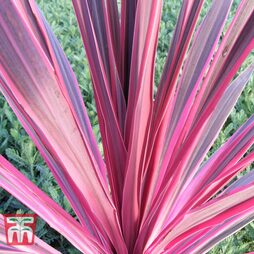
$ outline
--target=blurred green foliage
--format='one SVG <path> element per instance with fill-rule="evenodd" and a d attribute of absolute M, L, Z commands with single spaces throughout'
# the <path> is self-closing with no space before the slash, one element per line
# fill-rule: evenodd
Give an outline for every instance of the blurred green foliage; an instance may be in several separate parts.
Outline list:
<path fill-rule="evenodd" d="M 4 98 L 0 96 L 0 153 L 10 160 L 16 167 L 39 187 L 50 196 L 69 213 L 75 216 L 68 202 L 62 193 L 40 155 L 32 142 L 23 129 L 6 102 Z M 94 132 L 101 150 L 102 150 L 100 139 L 99 128 L 89 70 L 89 69 L 75 17 L 70 0 L 37 0 L 37 1 L 61 44 L 75 72 L 82 91 L 88 114 L 92 124 Z M 160 30 L 158 47 L 156 59 L 155 83 L 157 86 L 166 59 L 167 53 L 179 12 L 182 1 L 172 0 L 164 0 L 163 12 Z M 223 144 L 234 132 L 254 111 L 254 78 L 252 78 L 242 94 L 219 136 L 215 143 L 209 152 L 208 157 Z M 209 252 L 212 254 L 231 253 L 239 254 L 254 250 L 254 223 L 250 223 L 245 228 L 222 242 Z M 75 249 L 72 245 L 59 234 L 47 225 L 43 220 L 39 219 L 36 232 L 37 236 L 53 246 L 63 253 L 75 254 L 80 252 Z M 30 211 L 18 201 L 0 188 L 0 213 L 22 213 Z M 235 0 L 232 7 L 227 24 L 228 25 L 234 14 L 237 6 L 241 0 Z M 211 0 L 206 0 L 202 11 L 201 18 L 204 16 L 210 6 Z M 244 69 L 249 63 L 254 61 L 254 53 L 246 61 L 241 69 Z"/>

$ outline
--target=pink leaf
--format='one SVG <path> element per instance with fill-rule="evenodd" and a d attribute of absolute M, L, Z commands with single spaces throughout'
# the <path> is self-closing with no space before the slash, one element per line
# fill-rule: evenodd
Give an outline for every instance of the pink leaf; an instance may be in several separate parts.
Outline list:
<path fill-rule="evenodd" d="M 144 163 L 144 159 L 147 147 L 147 140 L 149 132 L 152 109 L 152 104 L 154 76 L 154 71 L 155 57 L 162 6 L 162 1 L 157 1 L 153 0 L 145 1 L 142 0 L 137 2 L 137 7 L 135 23 L 132 55 L 130 75 L 129 91 L 127 113 L 125 131 L 125 141 L 128 148 L 128 156 L 126 166 L 126 174 L 123 192 L 122 219 L 124 237 L 131 253 L 135 240 L 137 235 L 140 205 L 140 179 Z M 130 201 L 130 195 L 132 198 Z"/>
<path fill-rule="evenodd" d="M 97 110 L 105 157 L 109 175 L 109 179 L 112 190 L 113 200 L 119 212 L 122 201 L 122 193 L 124 177 L 124 170 L 126 159 L 126 150 L 123 139 L 125 115 L 125 103 L 117 70 L 115 59 L 113 55 L 112 40 L 106 33 L 110 29 L 109 18 L 104 1 L 82 1 L 78 0 L 72 2 L 77 16 L 77 18 L 90 67 L 92 81 L 94 89 Z M 104 47 L 105 41 L 107 42 L 108 47 Z"/>
<path fill-rule="evenodd" d="M 85 229 L 57 204 L 38 188 L 7 161 L 0 155 L 0 186 L 9 192 L 32 210 L 48 223 L 52 227 L 64 236 L 75 246 L 82 251 L 93 254 L 93 249 L 98 250 L 99 253 L 107 253 L 101 247 L 97 241 L 93 237 L 89 231 Z"/>

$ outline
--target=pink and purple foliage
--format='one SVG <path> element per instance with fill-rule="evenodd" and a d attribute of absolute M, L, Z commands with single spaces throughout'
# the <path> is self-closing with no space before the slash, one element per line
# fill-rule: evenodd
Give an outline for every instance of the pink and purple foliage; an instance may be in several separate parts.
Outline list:
<path fill-rule="evenodd" d="M 254 0 L 242 0 L 222 40 L 220 38 L 233 0 L 214 0 L 209 11 L 197 28 L 197 23 L 204 0 L 183 0 L 179 16 L 157 92 L 154 98 L 154 78 L 155 60 L 162 7 L 162 0 L 122 0 L 119 14 L 117 1 L 72 0 L 89 64 L 105 157 L 100 154 L 86 111 L 76 78 L 60 45 L 34 0 L 1 0 L 0 7 L 0 89 L 25 129 L 36 145 L 77 216 L 78 222 L 37 187 L 4 158 L 0 155 L 0 185 L 41 217 L 83 253 L 117 254 L 204 253 L 216 244 L 254 219 L 254 173 L 250 172 L 229 186 L 232 179 L 254 161 L 254 152 L 246 153 L 254 142 L 254 114 L 208 160 L 204 160 L 252 73 L 254 64 L 250 65 L 234 80 L 236 73 L 254 47 Z M 58 252 L 36 237 L 36 245 L 11 247 L 0 245 L 0 250 L 19 251 L 42 254 Z M 3 220 L 0 216 L 0 241 L 4 243 Z"/>

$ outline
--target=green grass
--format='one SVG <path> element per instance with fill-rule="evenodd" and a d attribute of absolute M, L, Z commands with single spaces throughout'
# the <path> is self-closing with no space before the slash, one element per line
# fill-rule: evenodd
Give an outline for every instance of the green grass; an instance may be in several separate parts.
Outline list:
<path fill-rule="evenodd" d="M 29 178 L 66 210 L 74 216 L 72 209 L 56 183 L 53 177 L 30 139 L 25 132 L 2 96 L 0 98 L 0 153 L 6 157 Z M 99 144 L 101 144 L 100 139 L 98 121 L 94 102 L 89 70 L 82 43 L 70 0 L 36 0 L 40 6 L 62 46 L 77 76 L 92 125 Z M 232 134 L 254 111 L 254 79 L 252 78 L 239 100 L 218 138 L 209 153 L 209 156 L 228 139 Z M 156 62 L 155 84 L 158 84 L 159 79 L 170 43 L 181 4 L 181 1 L 173 0 L 165 0 L 164 4 Z M 225 240 L 209 252 L 213 254 L 224 253 L 234 253 L 239 254 L 254 250 L 254 224 L 252 223 L 237 233 Z M 36 234 L 45 241 L 53 246 L 63 253 L 75 254 L 80 252 L 76 250 L 59 234 L 52 229 L 43 221 L 39 219 Z M 18 201 L 3 190 L 0 189 L 0 213 L 23 213 L 29 210 Z M 231 20 L 235 11 L 236 7 L 240 0 L 235 1 L 231 12 L 229 18 Z M 202 13 L 202 17 L 206 13 L 211 1 L 206 1 Z M 242 68 L 245 68 L 249 62 L 254 61 L 253 53 L 246 61 Z"/>

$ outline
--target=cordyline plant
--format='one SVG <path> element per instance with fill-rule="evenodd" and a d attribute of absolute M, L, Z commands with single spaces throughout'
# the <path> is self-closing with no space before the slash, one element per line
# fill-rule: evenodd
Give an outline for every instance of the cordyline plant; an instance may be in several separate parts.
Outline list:
<path fill-rule="evenodd" d="M 153 93 L 155 60 L 162 5 L 162 0 L 122 0 L 119 17 L 117 0 L 104 1 L 84 0 L 72 0 L 89 63 L 104 152 L 104 158 L 99 152 L 84 105 L 77 81 L 67 59 L 44 17 L 33 0 L 1 0 L 0 6 L 0 85 L 3 94 L 27 132 L 33 140 L 78 217 L 78 222 L 23 175 L 1 155 L 0 160 L 0 185 L 36 213 L 83 253 L 153 254 L 166 253 L 203 253 L 222 240 L 254 219 L 254 173 L 250 172 L 229 186 L 232 179 L 254 161 L 254 152 L 247 152 L 254 142 L 254 115 L 208 159 L 204 162 L 206 156 L 252 73 L 254 65 L 250 66 L 235 79 L 235 74 L 254 46 L 254 0 L 242 0 L 223 38 L 221 36 L 233 0 L 213 0 L 210 10 L 198 27 L 197 23 L 204 0 L 184 0 L 155 98 Z M 33 246 L 0 247 L 10 253 L 18 249 L 32 253 L 60 253 L 37 238 Z M 1 216 L 0 240 L 4 243 L 3 220 Z"/>

